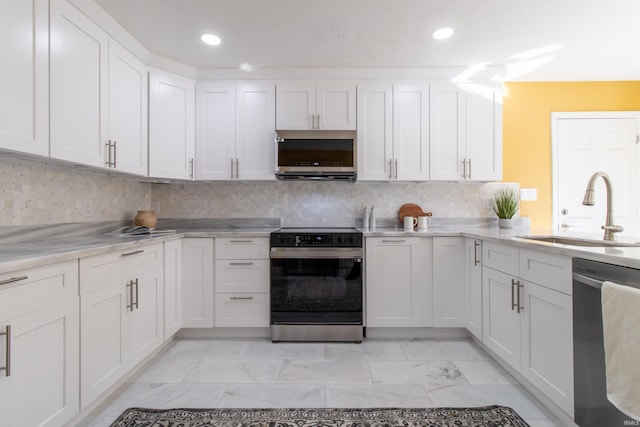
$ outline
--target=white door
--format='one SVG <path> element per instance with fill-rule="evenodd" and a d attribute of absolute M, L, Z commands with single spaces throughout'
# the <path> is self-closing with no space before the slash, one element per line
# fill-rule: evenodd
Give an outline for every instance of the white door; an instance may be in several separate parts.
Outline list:
<path fill-rule="evenodd" d="M 178 240 L 171 240 L 164 243 L 164 337 L 165 341 L 180 330 L 182 326 L 182 239 Z"/>
<path fill-rule="evenodd" d="M 438 84 L 440 85 L 431 85 L 430 90 L 429 118 L 430 139 L 429 143 L 430 179 L 435 180 L 458 181 L 467 179 L 467 163 L 465 128 L 465 107 L 466 95 L 454 85 Z"/>
<path fill-rule="evenodd" d="M 155 69 L 151 69 L 149 75 L 149 176 L 161 178 L 182 179 L 193 179 L 195 174 L 194 165 L 195 97 L 195 81 L 178 75 Z"/>
<path fill-rule="evenodd" d="M 595 206 L 583 206 L 582 202 L 589 179 L 595 171 L 604 171 L 612 180 L 614 224 L 623 226 L 625 230 L 621 235 L 634 236 L 640 235 L 638 208 L 638 189 L 639 189 L 637 140 L 640 127 L 640 112 L 597 112 L 595 113 L 552 113 L 552 136 L 554 148 L 554 197 L 553 220 L 555 229 L 584 233 L 603 233 L 600 227 L 605 223 L 607 195 L 603 179 L 599 179 L 595 188 Z"/>
<path fill-rule="evenodd" d="M 465 312 L 466 310 L 465 324 L 466 328 L 478 338 L 482 340 L 482 241 L 477 239 L 465 238 Z"/>
<path fill-rule="evenodd" d="M 115 168 L 122 171 L 147 176 L 148 157 L 147 153 L 148 143 L 147 132 L 148 126 L 147 115 L 148 103 L 148 85 L 147 81 L 148 73 L 145 65 L 137 58 L 114 41 L 110 39 L 109 44 L 109 140 L 115 143 Z"/>
<path fill-rule="evenodd" d="M 319 84 L 316 89 L 316 98 L 317 128 L 325 130 L 356 130 L 356 85 L 348 83 L 326 83 L 324 84 Z"/>
<path fill-rule="evenodd" d="M 135 293 L 134 297 L 136 300 L 135 308 L 129 312 L 131 364 L 132 367 L 141 361 L 159 347 L 163 342 L 163 282 L 162 278 L 163 274 L 162 270 L 151 270 L 138 276 L 135 283 Z"/>
<path fill-rule="evenodd" d="M 106 160 L 105 156 L 107 109 L 108 35 L 77 9 L 64 0 L 52 0 L 50 15 L 50 143 L 51 157 L 94 166 L 104 167 Z"/>
<path fill-rule="evenodd" d="M 182 268 L 183 274 L 182 288 L 183 292 L 182 298 L 183 304 L 183 327 L 190 328 L 210 328 L 214 326 L 214 254 L 212 238 L 188 238 L 183 240 L 182 255 L 183 264 Z"/>
<path fill-rule="evenodd" d="M 391 163 L 393 155 L 392 112 L 392 86 L 388 84 L 366 84 L 358 86 L 357 108 L 358 112 L 357 118 L 358 180 L 363 181 L 384 181 L 392 178 Z"/>
<path fill-rule="evenodd" d="M 464 239 L 460 237 L 433 237 L 433 327 L 463 327 L 465 322 L 465 293 L 464 270 L 463 265 L 465 261 L 464 250 Z"/>
<path fill-rule="evenodd" d="M 197 114 L 196 119 L 196 179 L 201 180 L 229 180 L 234 178 L 236 153 L 235 149 L 236 133 L 236 110 L 235 84 L 231 82 L 199 83 L 196 89 Z"/>
<path fill-rule="evenodd" d="M 48 2 L 17 0 L 3 0 L 0 21 L 0 54 L 2 61 L 0 72 L 0 148 L 46 156 L 49 154 L 48 117 L 49 113 L 48 96 L 49 77 L 48 66 Z"/>
<path fill-rule="evenodd" d="M 317 126 L 315 112 L 316 114 L 316 89 L 314 83 L 289 83 L 277 84 L 276 91 L 276 130 L 300 130 L 315 129 Z"/>
<path fill-rule="evenodd" d="M 469 90 L 466 95 L 466 136 L 467 170 L 468 179 L 476 181 L 498 181 L 502 179 L 503 160 L 502 149 L 503 144 L 502 139 L 502 107 L 503 103 L 501 91 L 496 90 L 491 92 L 475 93 Z M 466 86 L 459 86 L 464 90 Z"/>
<path fill-rule="evenodd" d="M 393 177 L 399 180 L 408 180 L 425 181 L 429 179 L 429 85 L 398 85 L 393 87 L 393 138 L 394 142 Z"/>
<path fill-rule="evenodd" d="M 275 86 L 271 84 L 253 84 L 238 84 L 236 88 L 236 113 L 235 150 L 236 156 L 235 173 L 236 179 L 247 180 L 275 180 Z"/>

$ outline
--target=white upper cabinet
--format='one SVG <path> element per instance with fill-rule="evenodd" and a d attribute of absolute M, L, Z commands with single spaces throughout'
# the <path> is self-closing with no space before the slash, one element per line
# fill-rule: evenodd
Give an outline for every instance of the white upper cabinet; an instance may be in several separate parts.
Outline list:
<path fill-rule="evenodd" d="M 148 125 L 147 121 L 148 113 L 148 74 L 146 65 L 113 40 L 109 40 L 109 79 L 108 120 L 109 141 L 112 150 L 111 167 L 122 171 L 146 176 L 148 171 L 148 142 L 147 133 Z"/>
<path fill-rule="evenodd" d="M 401 180 L 424 181 L 429 180 L 429 85 L 394 85 L 393 92 L 393 147 L 394 157 L 390 159 L 393 179 Z"/>
<path fill-rule="evenodd" d="M 195 81 L 191 79 L 171 73 L 152 68 L 149 72 L 149 176 L 158 178 L 179 179 L 194 179 L 195 170 L 194 159 L 195 139 L 194 135 L 195 117 Z"/>
<path fill-rule="evenodd" d="M 499 180 L 502 176 L 502 119 L 500 94 L 487 88 L 481 92 L 474 92 L 475 86 L 444 84 L 431 85 L 430 108 L 430 179 L 435 180 L 460 181 L 464 180 L 483 181 Z"/>
<path fill-rule="evenodd" d="M 48 96 L 49 83 L 48 76 L 48 2 L 17 0 L 3 0 L 2 11 L 0 15 L 0 56 L 3 60 L 0 72 L 0 148 L 46 156 L 49 152 L 49 138 L 48 117 L 49 113 Z"/>
<path fill-rule="evenodd" d="M 276 95 L 277 102 L 276 107 L 276 129 L 281 130 L 356 130 L 356 85 L 352 83 L 328 82 L 319 83 L 299 82 L 284 82 L 277 84 Z"/>
<path fill-rule="evenodd" d="M 105 167 L 106 160 L 107 127 L 102 125 L 107 123 L 107 109 L 108 36 L 88 18 L 65 0 L 50 0 L 50 149 L 51 157 L 94 166 Z"/>
<path fill-rule="evenodd" d="M 196 179 L 201 180 L 275 180 L 275 89 L 273 84 L 266 83 L 205 82 L 198 84 L 196 92 L 197 103 L 196 134 Z"/>
<path fill-rule="evenodd" d="M 393 90 L 391 84 L 364 84 L 358 86 L 357 108 L 358 114 L 357 122 L 358 166 L 358 180 L 365 181 L 382 181 L 392 179 L 391 170 L 391 160 L 393 156 L 393 129 L 392 124 Z"/>

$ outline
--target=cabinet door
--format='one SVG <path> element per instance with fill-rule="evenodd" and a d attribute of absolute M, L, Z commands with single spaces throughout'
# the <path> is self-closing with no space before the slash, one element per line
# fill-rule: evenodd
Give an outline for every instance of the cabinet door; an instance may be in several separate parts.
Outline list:
<path fill-rule="evenodd" d="M 146 176 L 148 161 L 148 140 L 147 136 L 148 122 L 147 118 L 148 94 L 148 73 L 145 65 L 128 51 L 111 39 L 109 45 L 109 77 L 108 120 L 109 140 L 115 144 L 112 162 L 113 161 L 117 170 Z"/>
<path fill-rule="evenodd" d="M 6 376 L 4 371 L 0 373 L 0 418 L 4 426 L 44 426 L 55 427 L 63 425 L 79 412 L 79 340 L 78 297 L 76 296 L 23 316 L 0 323 L 0 330 L 5 331 L 7 325 L 11 326 L 9 358 L 11 363 L 10 376 Z M 0 363 L 3 367 L 7 362 L 4 356 L 7 352 L 4 336 L 0 345 Z"/>
<path fill-rule="evenodd" d="M 167 340 L 180 330 L 182 326 L 182 238 L 164 242 L 164 339 Z"/>
<path fill-rule="evenodd" d="M 317 128 L 323 130 L 356 130 L 356 85 L 349 83 L 323 83 L 316 86 L 316 100 Z"/>
<path fill-rule="evenodd" d="M 467 158 L 472 162 L 469 166 L 469 179 L 477 181 L 493 181 L 502 179 L 502 96 L 500 92 L 490 90 L 479 92 L 469 89 L 466 96 L 466 144 Z"/>
<path fill-rule="evenodd" d="M 276 85 L 276 130 L 304 130 L 316 128 L 316 89 L 313 83 L 302 82 L 300 83 L 284 83 Z"/>
<path fill-rule="evenodd" d="M 466 238 L 465 241 L 465 309 L 466 313 L 465 326 L 468 330 L 482 341 L 482 315 L 483 317 L 482 303 L 482 241 L 475 239 Z"/>
<path fill-rule="evenodd" d="M 393 90 L 393 124 L 394 146 L 394 178 L 401 180 L 412 180 L 423 181 L 429 179 L 429 85 L 396 85 Z"/>
<path fill-rule="evenodd" d="M 513 276 L 489 268 L 483 267 L 483 343 L 516 370 L 520 368 L 520 330 L 521 316 L 513 307 L 516 297 L 517 285 Z"/>
<path fill-rule="evenodd" d="M 17 0 L 3 0 L 2 11 L 0 15 L 0 36 L 3 41 L 0 45 L 0 57 L 4 60 L 0 72 L 0 148 L 45 156 L 49 155 L 49 70 L 48 47 L 49 43 L 48 18 L 48 2 Z"/>
<path fill-rule="evenodd" d="M 464 239 L 457 237 L 433 237 L 433 327 L 463 327 L 465 316 L 465 292 L 464 271 L 461 267 L 464 262 Z"/>
<path fill-rule="evenodd" d="M 236 168 L 235 175 L 237 179 L 246 180 L 275 180 L 275 86 L 271 84 L 254 84 L 237 84 L 236 89 L 236 123 L 235 140 Z"/>
<path fill-rule="evenodd" d="M 430 248 L 431 240 L 424 238 L 366 238 L 366 282 L 365 286 L 367 302 L 366 307 L 367 327 L 416 327 L 431 326 L 431 314 L 428 309 L 431 305 L 431 265 L 432 253 Z"/>
<path fill-rule="evenodd" d="M 213 238 L 188 238 L 183 240 L 183 292 L 182 296 L 183 304 L 183 327 L 192 328 L 209 328 L 214 326 L 214 261 Z"/>
<path fill-rule="evenodd" d="M 430 139 L 429 143 L 430 151 L 429 157 L 430 161 L 430 180 L 458 181 L 468 179 L 468 160 L 465 147 L 465 93 L 459 90 L 457 86 L 453 85 L 438 84 L 430 86 L 430 119 L 429 123 L 430 133 Z"/>
<path fill-rule="evenodd" d="M 162 345 L 164 340 L 163 325 L 163 273 L 161 269 L 140 274 L 135 280 L 135 287 L 133 294 L 135 301 L 135 306 L 129 313 L 131 366 L 134 366 Z"/>
<path fill-rule="evenodd" d="M 522 352 L 522 364 L 520 373 L 567 413 L 572 415 L 574 410 L 573 393 L 573 341 L 572 318 L 572 297 L 529 282 L 523 282 L 524 286 L 523 293 Z"/>
<path fill-rule="evenodd" d="M 196 121 L 196 179 L 201 180 L 229 180 L 234 178 L 236 153 L 235 148 L 236 135 L 235 86 L 233 82 L 224 82 L 220 83 L 199 83 L 196 89 L 197 114 Z"/>
<path fill-rule="evenodd" d="M 257 294 L 216 294 L 216 327 L 269 327 L 269 293 L 259 293 Z"/>
<path fill-rule="evenodd" d="M 107 113 L 107 90 L 108 38 L 105 32 L 65 0 L 50 0 L 50 147 L 51 157 L 94 166 L 104 167 L 106 162 L 105 147 L 108 138 L 106 133 Z"/>
<path fill-rule="evenodd" d="M 81 343 L 81 405 L 82 409 L 86 408 L 98 397 L 127 373 L 129 368 L 129 331 L 126 314 L 127 305 L 130 305 L 129 294 L 122 280 L 117 280 L 112 284 L 81 296 L 80 301 Z"/>
<path fill-rule="evenodd" d="M 358 181 L 384 181 L 392 178 L 393 139 L 392 126 L 392 86 L 388 84 L 367 84 L 358 86 L 357 107 L 357 115 Z"/>
<path fill-rule="evenodd" d="M 195 130 L 195 81 L 187 78 L 160 70 L 151 68 L 149 75 L 149 176 L 161 178 L 180 179 L 193 179 L 195 174 L 194 168 Z"/>

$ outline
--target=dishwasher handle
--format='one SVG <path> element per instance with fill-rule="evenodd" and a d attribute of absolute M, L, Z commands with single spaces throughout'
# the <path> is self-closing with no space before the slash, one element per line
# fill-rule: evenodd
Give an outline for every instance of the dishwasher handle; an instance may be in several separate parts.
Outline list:
<path fill-rule="evenodd" d="M 581 284 L 587 285 L 600 290 L 601 289 L 604 282 L 601 280 L 596 279 L 577 273 L 573 273 L 573 280 Z"/>

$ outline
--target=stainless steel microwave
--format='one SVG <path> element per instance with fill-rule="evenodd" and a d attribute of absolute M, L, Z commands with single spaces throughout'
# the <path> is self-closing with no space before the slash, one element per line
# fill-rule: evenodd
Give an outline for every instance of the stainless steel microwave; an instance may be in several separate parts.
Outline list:
<path fill-rule="evenodd" d="M 319 180 L 344 180 L 355 181 L 357 176 L 356 131 L 278 131 L 276 137 L 276 177 L 281 180 L 296 179 Z"/>

